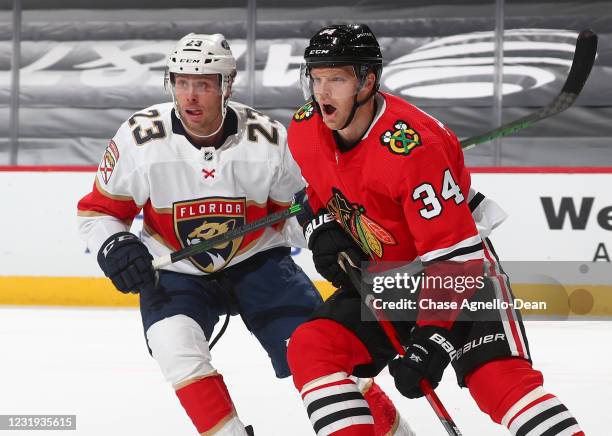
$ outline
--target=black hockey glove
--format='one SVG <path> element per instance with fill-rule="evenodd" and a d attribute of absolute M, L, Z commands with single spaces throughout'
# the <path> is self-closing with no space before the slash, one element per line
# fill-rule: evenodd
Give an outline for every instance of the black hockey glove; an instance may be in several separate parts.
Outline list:
<path fill-rule="evenodd" d="M 308 248 L 313 252 L 313 260 L 316 270 L 336 288 L 343 287 L 353 287 L 347 274 L 343 271 L 338 263 L 338 256 L 340 252 L 346 252 L 355 265 L 359 266 L 362 261 L 367 259 L 362 251 L 354 241 L 330 215 L 326 213 L 321 213 L 304 226 L 304 231 L 306 239 L 308 243 Z"/>
<path fill-rule="evenodd" d="M 153 258 L 146 247 L 137 236 L 129 232 L 120 232 L 113 235 L 104 242 L 97 255 L 97 260 L 100 267 L 106 276 L 110 278 L 116 288 L 123 293 L 138 293 L 143 289 L 149 287 L 154 287 L 156 278 L 152 263 Z"/>
<path fill-rule="evenodd" d="M 427 379 L 434 390 L 441 380 L 444 371 L 450 360 L 450 352 L 455 350 L 449 339 L 451 333 L 443 328 L 432 326 L 423 327 L 416 327 L 412 330 L 405 355 L 401 358 L 397 358 L 389 363 L 389 372 L 394 378 L 396 387 L 401 394 L 408 398 L 418 398 L 424 395 L 420 387 L 421 379 Z"/>

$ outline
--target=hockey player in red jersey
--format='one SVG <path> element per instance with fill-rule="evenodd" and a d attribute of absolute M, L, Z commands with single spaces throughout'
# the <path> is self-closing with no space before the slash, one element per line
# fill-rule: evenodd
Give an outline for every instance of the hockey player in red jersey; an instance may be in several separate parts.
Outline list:
<path fill-rule="evenodd" d="M 425 378 L 435 388 L 448 364 L 452 363 L 460 386 L 468 388 L 478 407 L 495 421 L 507 427 L 512 435 L 582 435 L 577 422 L 558 399 L 544 390 L 542 374 L 532 367 L 528 345 L 520 313 L 512 309 L 493 311 L 494 320 L 474 322 L 455 322 L 457 318 L 447 317 L 438 319 L 420 316 L 411 322 L 393 323 L 407 352 L 403 358 L 396 358 L 396 353 L 377 322 L 363 322 L 372 319 L 344 271 L 338 265 L 338 254 L 345 251 L 358 266 L 363 259 L 379 265 L 383 262 L 421 263 L 431 269 L 442 260 L 462 268 L 468 265 L 489 269 L 490 282 L 484 297 L 509 301 L 513 298 L 487 236 L 506 216 L 493 201 L 472 189 L 458 139 L 442 123 L 398 97 L 378 91 L 383 61 L 377 39 L 366 25 L 331 25 L 315 33 L 305 51 L 305 63 L 302 69 L 302 88 L 311 100 L 296 112 L 289 128 L 288 144 L 308 185 L 305 192 L 311 215 L 300 218 L 318 271 L 340 289 L 317 310 L 310 321 L 297 328 L 290 340 L 288 357 L 295 384 L 301 395 L 317 435 L 374 435 L 370 412 L 349 376 L 375 376 L 388 364 L 398 390 L 410 399 L 423 396 L 419 383 Z"/>
<path fill-rule="evenodd" d="M 281 124 L 251 108 L 229 100 L 236 71 L 236 61 L 223 35 L 189 34 L 179 41 L 168 56 L 165 87 L 172 93 L 173 102 L 158 104 L 133 114 L 119 129 L 104 153 L 92 191 L 78 203 L 79 229 L 105 274 L 121 292 L 138 292 L 147 345 L 199 434 L 243 435 L 247 433 L 236 412 L 222 376 L 212 364 L 209 343 L 213 329 L 221 315 L 238 313 L 269 355 L 277 377 L 288 377 L 290 373 L 286 359 L 286 342 L 293 330 L 310 315 L 322 299 L 310 281 L 290 257 L 290 245 L 306 245 L 298 223 L 291 219 L 283 225 L 255 232 L 164 268 L 159 273 L 158 282 L 151 263 L 152 255 L 160 256 L 228 231 L 290 205 L 294 194 L 305 186 L 299 171 L 287 149 L 285 129 Z M 400 420 L 392 403 L 371 380 L 358 381 L 368 402 L 379 409 L 377 426 L 385 434 Z M 129 232 L 129 225 L 140 210 L 144 210 L 144 226 L 141 238 Z"/>

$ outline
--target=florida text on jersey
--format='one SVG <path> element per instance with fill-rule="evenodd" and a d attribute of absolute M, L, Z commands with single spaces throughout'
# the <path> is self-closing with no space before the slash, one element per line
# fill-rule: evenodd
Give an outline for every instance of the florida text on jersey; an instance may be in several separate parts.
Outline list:
<path fill-rule="evenodd" d="M 291 203 L 294 193 L 304 188 L 300 172 L 287 149 L 285 128 L 279 123 L 245 105 L 229 102 L 225 128 L 227 138 L 221 147 L 196 147 L 189 140 L 170 103 L 157 104 L 132 115 L 120 128 L 104 152 L 92 191 L 79 202 L 78 209 L 80 228 L 92 252 L 96 252 L 104 240 L 116 232 L 126 230 L 138 213 L 143 209 L 144 221 L 142 239 L 153 256 L 157 257 L 228 231 L 286 207 Z M 241 261 L 262 250 L 287 244 L 284 232 L 286 226 L 281 225 L 258 231 L 216 247 L 207 252 L 169 266 L 168 270 L 196 274 L 209 273 Z"/>

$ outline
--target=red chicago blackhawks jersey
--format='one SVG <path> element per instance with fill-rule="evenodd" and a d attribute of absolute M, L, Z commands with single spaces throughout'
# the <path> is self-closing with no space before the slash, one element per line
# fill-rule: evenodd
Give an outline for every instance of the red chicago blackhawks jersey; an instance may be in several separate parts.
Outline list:
<path fill-rule="evenodd" d="M 170 103 L 156 105 L 134 114 L 122 125 L 106 149 L 98 170 L 92 191 L 78 203 L 79 231 L 93 253 L 97 252 L 104 241 L 114 233 L 126 230 L 140 210 L 144 211 L 142 239 L 155 258 L 228 231 L 288 206 L 292 201 L 294 193 L 303 188 L 304 184 L 298 168 L 287 149 L 285 127 L 243 104 L 230 102 L 226 122 L 235 126 L 221 147 L 196 147 L 190 143 Z M 293 231 L 298 224 L 290 221 L 282 228 L 270 228 L 252 233 L 170 266 L 165 269 L 192 274 L 206 274 L 239 262 L 262 250 L 287 244 L 288 227 Z"/>
<path fill-rule="evenodd" d="M 326 127 L 314 104 L 308 103 L 296 112 L 289 128 L 288 141 L 291 152 L 309 186 L 307 190 L 310 205 L 315 212 L 325 206 L 329 211 L 374 262 L 389 261 L 406 263 L 418 260 L 425 262 L 440 260 L 464 261 L 483 258 L 481 234 L 485 236 L 506 217 L 504 212 L 494 203 L 470 189 L 470 174 L 465 168 L 462 150 L 456 136 L 439 121 L 399 98 L 380 92 L 377 96 L 377 113 L 369 129 L 355 147 L 345 152 L 339 152 L 331 130 Z"/>

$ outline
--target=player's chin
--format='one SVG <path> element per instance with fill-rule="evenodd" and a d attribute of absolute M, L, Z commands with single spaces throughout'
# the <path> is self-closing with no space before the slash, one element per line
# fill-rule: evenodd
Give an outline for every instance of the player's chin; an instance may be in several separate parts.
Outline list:
<path fill-rule="evenodd" d="M 341 115 L 337 110 L 334 114 L 328 115 L 323 114 L 323 121 L 327 127 L 331 129 L 332 130 L 339 130 L 343 125 L 346 117 L 342 116 Z"/>
<path fill-rule="evenodd" d="M 182 122 L 189 132 L 192 132 L 198 134 L 206 134 L 200 132 L 205 132 L 205 130 L 203 124 L 206 124 L 199 120 L 195 120 L 197 121 L 186 119 L 182 119 Z"/>
<path fill-rule="evenodd" d="M 197 110 L 193 109 L 186 109 L 181 111 L 181 119 L 185 121 L 190 125 L 199 124 L 203 122 L 204 116 L 204 111 L 200 109 Z"/>

